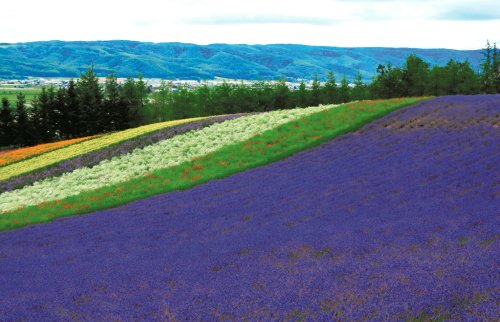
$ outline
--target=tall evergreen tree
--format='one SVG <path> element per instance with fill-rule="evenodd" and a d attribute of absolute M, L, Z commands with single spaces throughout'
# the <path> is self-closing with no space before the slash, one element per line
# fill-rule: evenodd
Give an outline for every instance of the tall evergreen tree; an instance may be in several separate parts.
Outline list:
<path fill-rule="evenodd" d="M 103 130 L 108 131 L 117 130 L 126 127 L 121 123 L 125 120 L 122 119 L 122 112 L 121 110 L 124 104 L 121 99 L 120 88 L 115 74 L 113 73 L 106 78 L 105 86 L 104 113 L 105 118 L 109 120 L 108 124 L 104 124 Z"/>
<path fill-rule="evenodd" d="M 284 79 L 282 79 L 275 85 L 274 92 L 275 92 L 274 99 L 274 109 L 285 109 L 289 106 L 289 102 L 290 91 Z"/>
<path fill-rule="evenodd" d="M 68 103 L 67 90 L 62 87 L 57 89 L 54 105 L 56 113 L 53 113 L 57 119 L 57 125 L 56 132 L 59 139 L 70 138 L 72 130 L 70 128 L 70 112 L 68 107 Z"/>
<path fill-rule="evenodd" d="M 331 104 L 337 101 L 337 86 L 336 82 L 335 75 L 331 70 L 328 74 L 327 80 L 323 88 L 323 93 L 324 93 L 322 101 L 327 104 Z"/>
<path fill-rule="evenodd" d="M 363 82 L 361 73 L 359 72 L 358 72 L 355 79 L 354 83 L 354 87 L 352 90 L 351 100 L 363 100 L 368 98 L 367 85 Z"/>
<path fill-rule="evenodd" d="M 31 105 L 32 105 L 29 121 L 30 126 L 32 135 L 30 140 L 29 145 L 35 145 L 42 142 L 42 137 L 43 129 L 41 128 L 42 122 L 42 115 L 40 105 L 40 101 L 39 96 L 33 98 Z"/>
<path fill-rule="evenodd" d="M 495 42 L 493 48 L 492 62 L 493 76 L 495 88 L 496 93 L 500 93 L 500 59 L 497 47 Z"/>
<path fill-rule="evenodd" d="M 122 95 L 123 107 L 121 111 L 122 120 L 120 124 L 121 124 L 123 128 L 133 127 L 140 124 L 140 114 L 141 101 L 140 96 L 137 89 L 136 83 L 133 78 L 129 77 L 123 85 L 122 91 Z"/>
<path fill-rule="evenodd" d="M 17 142 L 14 137 L 14 117 L 11 109 L 9 100 L 6 98 L 2 98 L 2 108 L 0 111 L 0 146 L 9 146 L 13 145 Z"/>
<path fill-rule="evenodd" d="M 76 87 L 78 96 L 78 100 L 80 107 L 82 117 L 80 118 L 83 133 L 87 135 L 95 134 L 101 132 L 107 121 L 103 112 L 103 94 L 93 67 L 86 70 L 86 72 L 81 75 Z"/>
<path fill-rule="evenodd" d="M 32 141 L 31 136 L 31 128 L 30 130 L 28 115 L 26 109 L 26 101 L 25 96 L 21 91 L 17 96 L 16 110 L 15 115 L 15 136 L 17 144 L 23 146 L 30 145 L 31 141 Z"/>
<path fill-rule="evenodd" d="M 482 91 L 485 93 L 491 94 L 496 92 L 495 83 L 495 76 L 493 62 L 493 57 L 492 48 L 488 40 L 486 46 L 484 50 L 484 54 L 483 63 L 481 64 L 482 70 Z"/>
<path fill-rule="evenodd" d="M 68 84 L 66 91 L 66 109 L 65 114 L 67 118 L 64 124 L 68 127 L 65 131 L 68 137 L 77 137 L 83 135 L 85 131 L 83 124 L 84 117 L 78 98 L 78 93 L 75 81 L 71 79 Z"/>
<path fill-rule="evenodd" d="M 307 107 L 309 103 L 309 93 L 307 90 L 306 85 L 304 81 L 301 81 L 297 94 L 298 98 L 297 97 L 297 102 L 299 107 Z"/>
<path fill-rule="evenodd" d="M 35 103 L 39 106 L 36 107 L 38 113 L 37 117 L 37 121 L 39 121 L 38 129 L 38 133 L 40 142 L 48 142 L 52 140 L 53 136 L 51 132 L 51 121 L 50 117 L 51 115 L 50 111 L 51 107 L 51 100 L 50 95 L 45 87 L 43 87 L 38 99 Z"/>
<path fill-rule="evenodd" d="M 313 78 L 313 80 L 311 88 L 311 92 L 310 97 L 309 106 L 316 106 L 320 104 L 321 100 L 321 85 L 317 74 L 315 74 Z"/>
<path fill-rule="evenodd" d="M 341 80 L 341 84 L 338 93 L 339 91 L 339 99 L 341 103 L 349 102 L 350 100 L 350 91 L 349 82 L 345 75 Z"/>

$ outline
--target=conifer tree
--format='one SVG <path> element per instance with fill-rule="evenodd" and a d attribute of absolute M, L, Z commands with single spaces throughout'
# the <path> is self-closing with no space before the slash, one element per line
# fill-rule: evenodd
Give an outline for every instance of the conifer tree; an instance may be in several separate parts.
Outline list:
<path fill-rule="evenodd" d="M 10 146 L 15 144 L 14 131 L 14 117 L 11 109 L 9 100 L 6 98 L 2 98 L 2 108 L 0 111 L 0 146 Z"/>
<path fill-rule="evenodd" d="M 363 82 L 361 73 L 359 72 L 358 72 L 355 79 L 354 83 L 354 87 L 352 91 L 352 100 L 363 100 L 368 98 L 367 89 L 367 85 Z"/>
<path fill-rule="evenodd" d="M 335 75 L 332 71 L 330 71 L 327 76 L 327 80 L 323 88 L 323 94 L 324 92 L 323 98 L 323 102 L 327 104 L 331 104 L 337 101 L 336 97 L 337 95 L 337 86 L 336 82 Z"/>
<path fill-rule="evenodd" d="M 345 75 L 341 80 L 341 84 L 339 90 L 339 98 L 342 104 L 343 103 L 350 101 L 350 91 L 349 82 Z"/>
<path fill-rule="evenodd" d="M 83 134 L 84 132 L 82 120 L 83 119 L 83 115 L 78 99 L 78 94 L 75 81 L 71 79 L 68 84 L 66 91 L 66 109 L 65 114 L 67 118 L 64 124 L 68 126 L 66 133 L 69 138 L 77 137 Z"/>
<path fill-rule="evenodd" d="M 120 88 L 117 81 L 116 75 L 113 73 L 106 78 L 105 88 L 104 111 L 105 116 L 109 121 L 102 129 L 106 131 L 110 131 L 117 130 L 124 127 L 119 124 L 122 122 L 121 117 L 121 109 L 123 105 L 120 94 Z"/>
<path fill-rule="evenodd" d="M 40 142 L 49 142 L 52 138 L 51 128 L 50 111 L 51 107 L 50 96 L 46 88 L 44 86 L 36 102 L 38 106 L 37 105 L 37 110 L 38 114 L 37 117 L 37 121 L 39 121 L 38 129 L 38 134 Z"/>
<path fill-rule="evenodd" d="M 484 50 L 484 60 L 481 65 L 482 69 L 482 92 L 489 94 L 495 93 L 496 89 L 495 86 L 495 82 L 493 61 L 493 57 L 492 48 L 488 40 L 486 46 Z"/>
<path fill-rule="evenodd" d="M 14 131 L 15 131 L 16 142 L 18 145 L 25 146 L 30 144 L 31 129 L 30 129 L 28 117 L 26 109 L 26 101 L 25 96 L 21 91 L 17 96 L 16 110 L 15 115 L 15 127 Z"/>
<path fill-rule="evenodd" d="M 309 106 L 315 106 L 319 105 L 321 101 L 320 96 L 320 92 L 321 88 L 319 79 L 317 74 L 315 74 L 313 78 L 310 97 Z"/>
<path fill-rule="evenodd" d="M 309 94 L 307 90 L 306 85 L 304 81 L 301 81 L 298 91 L 298 97 L 297 102 L 299 107 L 307 107 L 307 106 L 309 102 Z"/>
<path fill-rule="evenodd" d="M 81 118 L 80 120 L 83 134 L 88 135 L 95 134 L 101 132 L 107 120 L 104 116 L 102 103 L 103 101 L 103 93 L 93 68 L 91 66 L 86 72 L 81 75 L 76 87 L 78 96 L 79 107 L 81 112 Z"/>
<path fill-rule="evenodd" d="M 496 93 L 500 93 L 500 59 L 497 47 L 495 42 L 493 48 L 492 64 L 493 74 L 493 78 L 495 90 Z"/>
<path fill-rule="evenodd" d="M 120 112 L 120 119 L 119 128 L 123 129 L 136 126 L 140 123 L 139 113 L 141 104 L 139 93 L 138 94 L 136 83 L 133 78 L 129 77 L 125 82 L 123 86 L 121 94 L 122 94 L 123 107 Z"/>

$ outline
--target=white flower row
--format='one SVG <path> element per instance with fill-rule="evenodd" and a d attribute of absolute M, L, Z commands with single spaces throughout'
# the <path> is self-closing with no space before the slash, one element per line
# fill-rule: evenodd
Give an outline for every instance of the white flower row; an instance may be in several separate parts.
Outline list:
<path fill-rule="evenodd" d="M 0 212 L 14 210 L 22 206 L 36 205 L 40 203 L 61 199 L 87 191 L 126 181 L 138 176 L 142 176 L 159 169 L 171 167 L 218 150 L 227 145 L 233 144 L 247 140 L 256 135 L 302 117 L 330 108 L 332 105 L 299 109 L 275 111 L 243 117 L 215 124 L 197 131 L 192 131 L 134 151 L 128 154 L 115 157 L 109 160 L 105 160 L 91 168 L 84 167 L 64 174 L 58 177 L 48 178 L 17 190 L 6 192 L 0 194 Z"/>

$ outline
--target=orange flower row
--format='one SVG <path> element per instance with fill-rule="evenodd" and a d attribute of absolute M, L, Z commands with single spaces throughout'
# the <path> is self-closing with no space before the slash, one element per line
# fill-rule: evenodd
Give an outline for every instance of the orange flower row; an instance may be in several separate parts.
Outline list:
<path fill-rule="evenodd" d="M 51 151 L 73 144 L 95 137 L 96 136 L 89 136 L 85 137 L 67 140 L 50 143 L 42 144 L 36 146 L 17 149 L 0 154 L 0 166 L 6 165 L 24 159 L 45 153 Z"/>

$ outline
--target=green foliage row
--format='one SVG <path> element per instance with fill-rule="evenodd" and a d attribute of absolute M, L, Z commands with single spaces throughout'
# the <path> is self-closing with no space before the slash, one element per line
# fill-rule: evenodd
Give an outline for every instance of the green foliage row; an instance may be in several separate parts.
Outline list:
<path fill-rule="evenodd" d="M 351 84 L 344 76 L 338 84 L 333 72 L 329 73 L 326 82 L 320 83 L 316 75 L 309 89 L 303 81 L 298 89 L 290 90 L 283 79 L 275 83 L 261 82 L 250 85 L 225 83 L 214 87 L 204 86 L 191 90 L 186 87 L 174 89 L 171 83 L 164 82 L 158 91 L 152 94 L 152 100 L 140 111 L 145 122 L 155 122 L 190 117 L 243 112 L 265 111 L 280 108 L 288 108 L 310 106 L 321 104 L 336 104 L 356 100 L 401 97 L 489 93 L 500 93 L 500 64 L 496 44 L 492 47 L 487 43 L 481 72 L 475 72 L 468 61 L 460 62 L 451 59 L 444 67 L 436 65 L 430 68 L 430 64 L 414 54 L 409 55 L 402 67 L 378 65 L 377 74 L 369 84 L 364 82 L 359 72 Z"/>
<path fill-rule="evenodd" d="M 0 216 L 0 230 L 8 230 L 36 223 L 49 222 L 56 218 L 64 217 L 117 206 L 128 202 L 171 191 L 185 189 L 213 179 L 226 177 L 237 172 L 263 165 L 283 159 L 295 153 L 332 139 L 340 135 L 357 129 L 374 119 L 379 118 L 399 108 L 415 104 L 424 98 L 407 98 L 379 101 L 366 101 L 342 105 L 283 125 L 277 128 L 263 133 L 241 143 L 230 145 L 210 154 L 173 167 L 156 171 L 146 177 L 139 177 L 129 181 L 88 192 L 61 200 L 25 208 L 14 212 L 5 213 Z"/>

